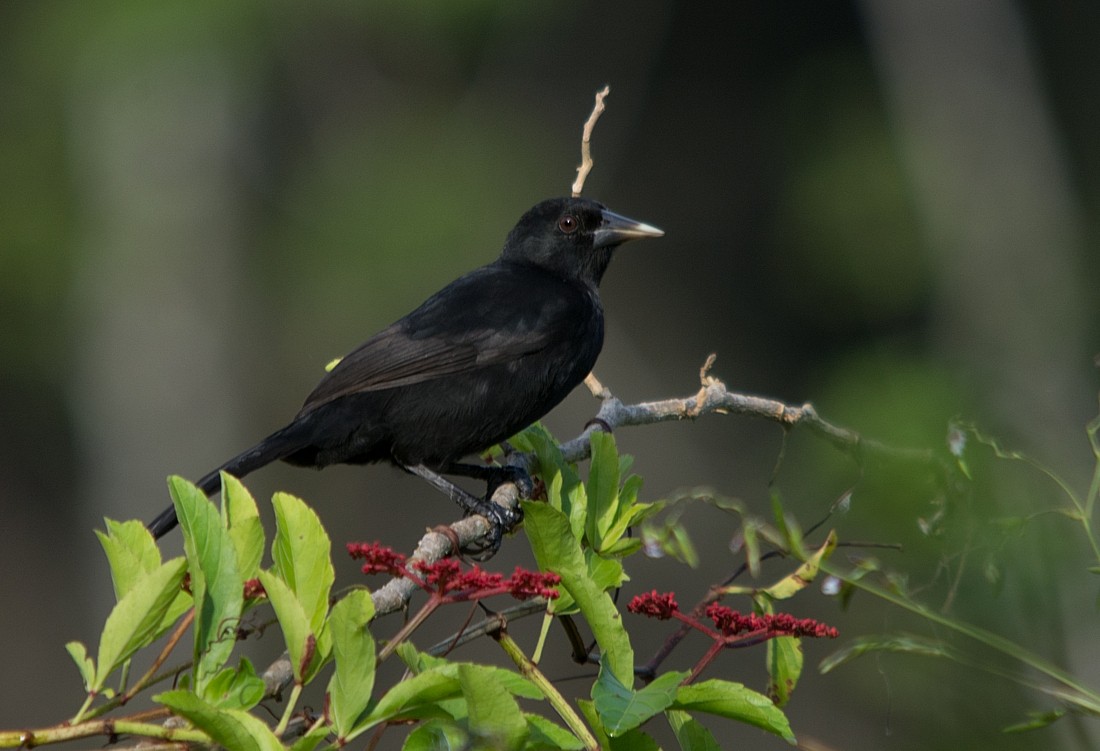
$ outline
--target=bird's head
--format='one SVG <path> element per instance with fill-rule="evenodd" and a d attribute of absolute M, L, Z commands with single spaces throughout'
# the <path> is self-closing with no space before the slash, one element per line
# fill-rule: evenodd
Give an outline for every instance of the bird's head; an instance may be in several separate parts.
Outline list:
<path fill-rule="evenodd" d="M 564 276 L 598 285 L 616 247 L 629 240 L 645 237 L 661 237 L 664 233 L 655 227 L 614 213 L 596 201 L 577 197 L 563 197 L 543 201 L 526 212 L 509 234 L 501 256 L 503 260 L 533 264 Z"/>

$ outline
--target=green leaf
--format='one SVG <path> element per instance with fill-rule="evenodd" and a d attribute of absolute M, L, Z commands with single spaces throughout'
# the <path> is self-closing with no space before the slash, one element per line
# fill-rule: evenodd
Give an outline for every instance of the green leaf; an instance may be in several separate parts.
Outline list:
<path fill-rule="evenodd" d="M 946 643 L 911 634 L 900 634 L 896 635 L 870 635 L 854 639 L 843 647 L 821 661 L 819 671 L 824 674 L 867 653 L 881 651 L 914 654 L 927 657 L 957 658 Z"/>
<path fill-rule="evenodd" d="M 76 641 L 71 641 L 64 646 L 76 664 L 80 672 L 85 690 L 90 693 L 95 682 L 95 665 L 93 660 L 87 653 L 86 647 L 83 643 Z"/>
<path fill-rule="evenodd" d="M 803 666 L 803 655 L 801 639 L 791 636 L 772 638 L 767 643 L 767 660 L 769 679 L 767 694 L 779 708 L 787 704 L 799 680 Z"/>
<path fill-rule="evenodd" d="M 355 589 L 333 606 L 329 619 L 335 667 L 328 689 L 330 697 L 330 713 L 337 736 L 342 738 L 352 731 L 369 704 L 375 681 L 376 647 L 367 625 L 374 616 L 374 606 L 370 593 L 364 589 Z"/>
<path fill-rule="evenodd" d="M 608 590 L 620 587 L 628 578 L 625 574 L 621 560 L 613 558 L 606 558 L 590 550 L 585 550 L 585 557 L 588 576 L 592 583 L 601 589 Z"/>
<path fill-rule="evenodd" d="M 286 493 L 276 493 L 273 499 L 276 517 L 277 529 L 272 551 L 274 570 L 292 590 L 303 608 L 313 631 L 319 634 L 328 610 L 329 595 L 334 579 L 334 571 L 331 561 L 331 543 L 316 513 L 301 500 Z"/>
<path fill-rule="evenodd" d="M 480 747 L 471 745 L 469 733 L 454 721 L 442 719 L 434 719 L 421 724 L 407 736 L 402 747 L 402 751 L 463 751 L 467 749 Z"/>
<path fill-rule="evenodd" d="M 528 730 L 528 740 L 525 748 L 534 750 L 551 749 L 566 751 L 582 751 L 585 747 L 583 742 L 568 730 L 540 715 L 525 712 L 524 717 L 526 721 Z"/>
<path fill-rule="evenodd" d="M 810 556 L 792 573 L 764 590 L 772 599 L 786 599 L 793 596 L 813 582 L 819 572 L 821 563 L 829 558 L 836 547 L 837 537 L 835 530 L 831 530 L 821 547 Z"/>
<path fill-rule="evenodd" d="M 663 674 L 639 691 L 632 691 L 601 665 L 598 678 L 592 689 L 592 699 L 607 735 L 613 738 L 639 726 L 671 705 L 676 697 L 679 683 L 690 674 L 686 672 L 670 672 Z"/>
<path fill-rule="evenodd" d="M 591 581 L 585 560 L 578 541 L 571 535 L 569 522 L 561 512 L 545 504 L 524 501 L 522 505 L 527 519 L 525 528 L 540 570 L 556 572 L 562 579 L 562 586 L 573 599 L 588 623 L 601 650 L 602 658 L 620 683 L 633 682 L 634 654 L 620 614 L 607 592 Z"/>
<path fill-rule="evenodd" d="M 515 699 L 500 684 L 488 679 L 487 672 L 472 664 L 461 664 L 458 673 L 463 695 L 467 704 L 470 731 L 489 742 L 491 748 L 519 749 L 527 735 L 527 724 Z"/>
<path fill-rule="evenodd" d="M 1002 731 L 1006 733 L 1016 733 L 1023 732 L 1045 728 L 1054 722 L 1060 719 L 1067 714 L 1068 710 L 1064 708 L 1060 708 L 1043 712 L 1029 712 L 1027 721 L 1007 726 Z"/>
<path fill-rule="evenodd" d="M 222 485 L 222 517 L 237 554 L 238 569 L 243 580 L 251 579 L 256 577 L 262 559 L 264 546 L 264 532 L 255 500 L 239 479 L 223 471 L 221 475 Z"/>
<path fill-rule="evenodd" d="M 724 717 L 748 724 L 778 735 L 794 745 L 795 739 L 785 714 L 767 697 L 738 683 L 720 680 L 710 680 L 699 683 L 680 687 L 672 708 L 692 712 L 702 712 Z"/>
<path fill-rule="evenodd" d="M 354 737 L 378 724 L 412 712 L 426 705 L 434 705 L 441 701 L 461 695 L 461 684 L 457 678 L 447 675 L 445 671 L 433 669 L 404 680 L 394 686 L 380 698 L 367 717 L 346 740 L 350 741 Z"/>
<path fill-rule="evenodd" d="M 534 683 L 515 672 L 501 667 L 477 664 L 477 669 L 481 671 L 482 679 L 499 685 L 511 694 L 529 699 L 541 700 L 545 697 L 542 692 Z M 413 673 L 419 673 L 434 669 L 454 678 L 459 678 L 458 668 L 462 665 L 470 663 L 455 662 L 423 652 L 417 651 L 411 643 L 406 642 L 398 647 L 398 655 Z"/>
<path fill-rule="evenodd" d="M 285 751 L 284 747 L 266 724 L 258 718 L 238 709 L 220 709 L 209 705 L 192 692 L 185 690 L 172 690 L 153 697 L 155 701 L 162 703 L 175 713 L 185 718 L 198 728 L 209 735 L 215 744 L 225 747 L 229 751 Z"/>
<path fill-rule="evenodd" d="M 120 522 L 105 518 L 107 533 L 96 531 L 98 537 L 110 564 L 116 599 L 121 600 L 143 576 L 158 568 L 162 561 L 160 551 L 144 524 L 135 520 Z M 154 640 L 175 624 L 179 617 L 192 607 L 191 595 L 180 589 L 175 600 L 167 610 L 161 622 L 155 630 Z"/>
<path fill-rule="evenodd" d="M 711 732 L 704 726 L 685 712 L 674 710 L 666 713 L 668 719 L 682 751 L 722 751 Z"/>
<path fill-rule="evenodd" d="M 106 533 L 99 530 L 95 532 L 107 556 L 111 571 L 116 600 L 121 600 L 141 577 L 162 565 L 160 551 L 148 530 L 141 522 L 134 520 L 123 522 L 105 519 Z"/>
<path fill-rule="evenodd" d="M 614 519 L 604 534 L 604 542 L 600 552 L 606 552 L 607 547 L 619 541 L 630 527 L 637 526 L 663 509 L 666 505 L 662 502 L 652 503 L 637 503 L 637 497 L 642 485 L 642 478 L 636 475 L 630 475 L 623 483 L 622 488 L 618 490 L 618 499 L 615 505 L 616 514 Z"/>
<path fill-rule="evenodd" d="M 588 504 L 588 514 L 586 524 L 586 534 L 592 547 L 597 550 L 602 550 L 605 534 L 610 528 L 618 513 L 619 461 L 614 437 L 610 433 L 596 432 L 591 435 L 591 461 L 586 489 Z"/>
<path fill-rule="evenodd" d="M 265 691 L 264 681 L 256 674 L 253 664 L 246 658 L 242 657 L 239 664 L 236 668 L 227 667 L 218 673 L 206 684 L 202 699 L 215 707 L 221 709 L 238 709 L 247 710 L 253 708 L 263 699 Z"/>
<path fill-rule="evenodd" d="M 166 613 L 176 599 L 186 568 L 186 560 L 180 557 L 171 560 L 136 581 L 125 596 L 117 603 L 108 617 L 101 635 L 98 654 L 98 668 L 90 690 L 99 692 L 110 673 L 120 666 L 138 650 L 149 644 L 156 638 L 158 629 Z"/>
<path fill-rule="evenodd" d="M 235 645 L 236 633 L 243 607 L 243 580 L 238 569 L 236 551 L 217 510 L 202 491 L 188 481 L 177 476 L 168 479 L 169 488 L 184 537 L 184 547 L 188 562 L 195 610 L 194 635 L 194 689 L 201 695 L 207 682 L 223 668 Z"/>
<path fill-rule="evenodd" d="M 282 630 L 294 673 L 295 681 L 303 685 L 310 674 L 309 668 L 316 660 L 316 635 L 312 630 L 304 609 L 287 584 L 278 576 L 268 571 L 260 570 L 258 576 L 271 603 Z M 306 665 L 301 664 L 311 650 L 314 653 Z"/>
<path fill-rule="evenodd" d="M 607 747 L 610 751 L 662 751 L 659 745 L 651 736 L 636 728 L 616 737 L 610 738 Z"/>

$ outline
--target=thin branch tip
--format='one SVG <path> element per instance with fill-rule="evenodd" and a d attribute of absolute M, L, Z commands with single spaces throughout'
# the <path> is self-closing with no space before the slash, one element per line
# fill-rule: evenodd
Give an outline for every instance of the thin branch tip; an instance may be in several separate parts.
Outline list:
<path fill-rule="evenodd" d="M 572 186 L 572 197 L 580 197 L 584 183 L 594 164 L 591 154 L 590 142 L 596 123 L 605 109 L 604 99 L 610 94 L 610 85 L 605 85 L 603 89 L 596 93 L 594 106 L 590 115 L 583 127 L 581 147 L 582 160 L 576 171 L 578 175 Z"/>

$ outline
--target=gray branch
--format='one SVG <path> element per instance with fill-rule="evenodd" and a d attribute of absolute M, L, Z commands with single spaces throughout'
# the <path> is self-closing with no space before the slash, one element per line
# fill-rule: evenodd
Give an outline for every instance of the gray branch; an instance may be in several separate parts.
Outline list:
<path fill-rule="evenodd" d="M 700 370 L 700 389 L 692 396 L 626 405 L 591 375 L 584 381 L 591 393 L 602 402 L 597 414 L 580 435 L 559 445 L 565 461 L 576 462 L 589 458 L 591 436 L 594 432 L 680 420 L 693 420 L 704 416 L 733 414 L 762 418 L 777 423 L 786 430 L 803 427 L 861 461 L 867 457 L 909 462 L 934 464 L 938 459 L 931 449 L 896 448 L 862 436 L 858 432 L 835 425 L 821 418 L 811 403 L 792 405 L 777 400 L 732 392 L 719 380 L 708 373 L 716 358 L 712 354 Z M 418 561 L 433 562 L 455 553 L 454 544 L 461 550 L 475 544 L 490 532 L 490 525 L 483 516 L 470 516 L 447 526 L 445 531 L 429 530 L 420 541 L 408 564 Z M 406 578 L 396 576 L 372 595 L 377 616 L 404 610 L 417 586 Z M 292 665 L 285 654 L 264 672 L 268 696 L 278 696 L 293 680 Z M 515 484 L 505 482 L 495 490 L 492 501 L 514 509 L 520 499 Z M 538 460 L 533 454 L 513 453 L 506 458 L 506 465 L 537 473 Z"/>

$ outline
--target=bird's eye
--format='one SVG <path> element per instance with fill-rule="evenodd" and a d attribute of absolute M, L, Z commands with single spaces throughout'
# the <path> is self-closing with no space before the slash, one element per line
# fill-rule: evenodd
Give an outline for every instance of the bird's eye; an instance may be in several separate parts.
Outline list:
<path fill-rule="evenodd" d="M 579 222 L 575 216 L 567 214 L 563 216 L 559 219 L 558 226 L 559 230 L 566 234 L 571 234 L 578 228 Z"/>

